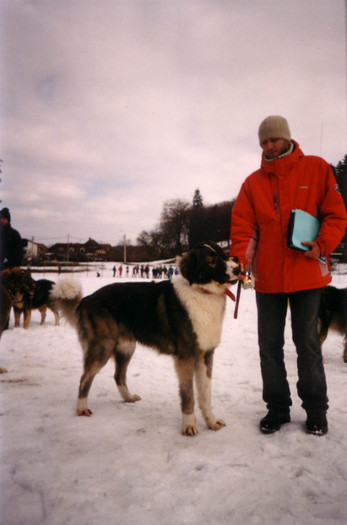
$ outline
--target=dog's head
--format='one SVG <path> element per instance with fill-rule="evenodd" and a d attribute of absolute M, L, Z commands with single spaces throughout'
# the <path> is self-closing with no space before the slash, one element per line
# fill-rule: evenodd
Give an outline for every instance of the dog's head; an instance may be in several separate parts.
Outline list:
<path fill-rule="evenodd" d="M 29 271 L 16 267 L 17 268 L 8 269 L 1 271 L 1 283 L 6 289 L 11 296 L 16 300 L 20 300 L 25 292 L 29 294 L 29 295 L 33 295 L 36 285 L 35 281 L 32 278 Z"/>
<path fill-rule="evenodd" d="M 227 256 L 219 245 L 211 241 L 200 243 L 186 253 L 180 258 L 178 258 L 178 266 L 180 271 L 184 278 L 188 280 L 190 284 L 198 284 L 202 285 L 214 282 L 225 287 L 238 281 L 237 277 L 240 271 L 240 267 L 236 261 L 229 261 Z"/>

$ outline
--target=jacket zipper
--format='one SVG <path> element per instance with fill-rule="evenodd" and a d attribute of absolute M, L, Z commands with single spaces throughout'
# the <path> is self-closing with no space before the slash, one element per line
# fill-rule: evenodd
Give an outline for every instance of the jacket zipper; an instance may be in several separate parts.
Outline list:
<path fill-rule="evenodd" d="M 275 191 L 273 194 L 274 210 L 275 208 L 276 217 L 278 217 L 279 216 L 278 211 L 277 195 Z"/>

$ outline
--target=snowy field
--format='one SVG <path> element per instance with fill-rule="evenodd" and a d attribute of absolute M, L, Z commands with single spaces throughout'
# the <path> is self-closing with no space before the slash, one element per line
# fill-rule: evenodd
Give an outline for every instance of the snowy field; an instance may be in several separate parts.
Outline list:
<path fill-rule="evenodd" d="M 213 376 L 213 405 L 216 416 L 224 418 L 227 426 L 216 433 L 208 429 L 197 411 L 199 435 L 193 438 L 180 436 L 181 419 L 176 376 L 171 359 L 139 345 L 129 367 L 128 382 L 130 390 L 142 396 L 142 401 L 129 405 L 122 401 L 113 381 L 113 363 L 109 362 L 94 381 L 89 398 L 93 417 L 75 417 L 75 404 L 82 367 L 81 350 L 74 330 L 67 325 L 55 327 L 52 313 L 48 311 L 45 325 L 39 326 L 40 314 L 35 310 L 29 330 L 13 329 L 13 317 L 1 340 L 0 364 L 8 369 L 8 373 L 0 376 L 1 472 L 1 508 L 0 521 L 2 525 L 183 525 L 347 525 L 347 365 L 342 362 L 342 340 L 338 335 L 330 334 L 323 348 L 330 402 L 328 435 L 321 437 L 304 434 L 305 414 L 296 393 L 296 356 L 288 326 L 286 336 L 286 364 L 293 397 L 292 422 L 273 435 L 263 436 L 258 429 L 259 420 L 266 412 L 261 397 L 261 383 L 257 343 L 255 298 L 253 290 L 242 290 L 238 320 L 233 319 L 234 304 L 228 299 L 222 341 L 216 352 Z M 82 283 L 85 296 L 104 285 L 121 279 L 113 279 L 110 264 L 98 279 L 95 272 L 75 275 Z M 347 274 L 340 269 L 333 277 L 332 285 L 347 287 Z M 57 274 L 34 274 L 34 278 L 58 279 Z"/>

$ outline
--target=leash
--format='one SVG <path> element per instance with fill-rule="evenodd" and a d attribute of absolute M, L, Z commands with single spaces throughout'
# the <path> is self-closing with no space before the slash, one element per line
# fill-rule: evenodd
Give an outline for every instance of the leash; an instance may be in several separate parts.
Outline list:
<path fill-rule="evenodd" d="M 238 310 L 239 306 L 241 292 L 242 282 L 241 280 L 238 281 L 237 290 L 236 300 L 234 314 L 234 319 L 237 319 L 238 314 Z"/>
<path fill-rule="evenodd" d="M 229 289 L 225 289 L 225 294 L 229 297 L 234 301 L 236 300 L 235 297 L 235 296 Z"/>
<path fill-rule="evenodd" d="M 246 273 L 241 273 L 241 275 L 245 275 L 244 281 L 240 280 L 238 282 L 237 291 L 235 308 L 234 315 L 234 319 L 237 319 L 238 313 L 239 301 L 240 303 L 241 288 L 245 288 L 245 289 L 249 288 L 253 288 L 253 278 L 250 271 L 248 271 L 248 275 L 246 277 Z"/>

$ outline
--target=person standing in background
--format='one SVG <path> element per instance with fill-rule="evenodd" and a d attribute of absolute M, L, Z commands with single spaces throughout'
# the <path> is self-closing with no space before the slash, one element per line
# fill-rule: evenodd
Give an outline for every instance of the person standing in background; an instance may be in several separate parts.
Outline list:
<path fill-rule="evenodd" d="M 22 263 L 23 257 L 23 249 L 21 236 L 18 231 L 11 227 L 11 216 L 8 208 L 4 208 L 0 210 L 1 226 L 1 245 L 0 252 L 1 256 L 0 261 L 0 268 L 1 270 L 9 268 L 19 267 Z"/>

